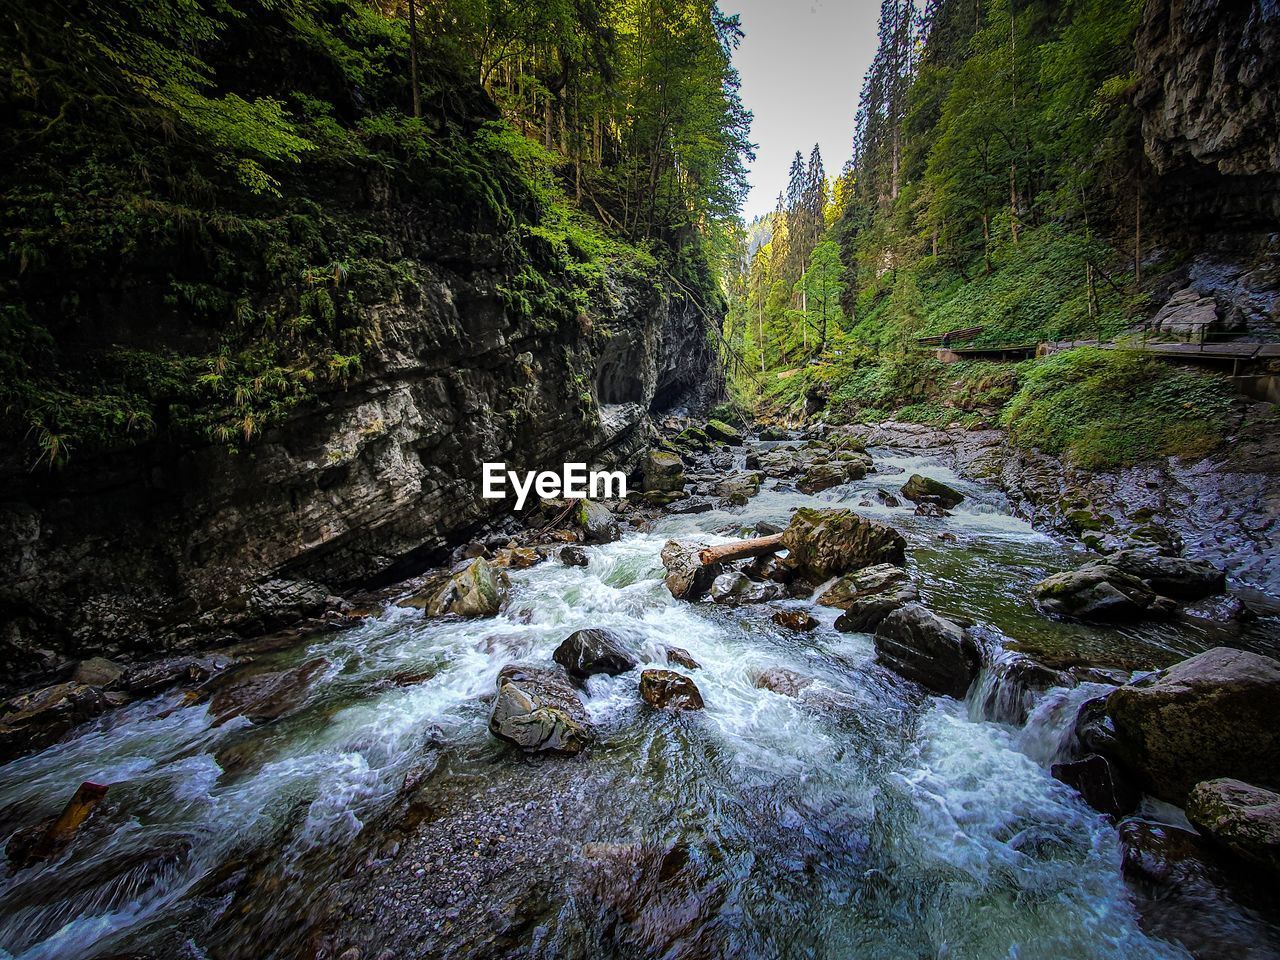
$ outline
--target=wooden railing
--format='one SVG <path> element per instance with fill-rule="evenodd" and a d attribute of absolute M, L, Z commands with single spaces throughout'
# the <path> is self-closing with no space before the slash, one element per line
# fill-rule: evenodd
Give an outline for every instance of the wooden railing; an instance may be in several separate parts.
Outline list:
<path fill-rule="evenodd" d="M 956 343 L 964 342 L 974 339 L 984 330 L 983 326 L 972 327 L 948 331 L 941 334 L 933 335 L 917 338 L 916 343 L 921 346 L 944 346 Z"/>

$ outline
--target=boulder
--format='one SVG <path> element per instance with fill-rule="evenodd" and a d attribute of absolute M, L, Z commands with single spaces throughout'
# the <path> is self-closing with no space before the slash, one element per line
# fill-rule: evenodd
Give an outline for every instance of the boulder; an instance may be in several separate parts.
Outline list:
<path fill-rule="evenodd" d="M 613 675 L 624 673 L 634 668 L 640 661 L 625 637 L 609 629 L 589 628 L 573 633 L 560 644 L 553 653 L 553 659 L 559 664 L 574 678 L 581 681 L 595 674 L 603 673 Z"/>
<path fill-rule="evenodd" d="M 202 691 L 213 694 L 209 711 L 216 727 L 237 716 L 243 716 L 255 723 L 274 720 L 295 712 L 302 706 L 313 682 L 330 665 L 326 658 L 317 658 L 291 669 L 276 671 L 260 671 L 250 668 L 224 674 L 216 678 Z"/>
<path fill-rule="evenodd" d="M 684 467 L 683 462 L 677 453 L 661 450 L 649 450 L 641 464 L 642 488 L 645 492 L 668 492 L 682 490 L 685 484 Z"/>
<path fill-rule="evenodd" d="M 829 586 L 816 600 L 820 605 L 846 609 L 859 598 L 884 592 L 896 587 L 910 582 L 910 576 L 904 568 L 894 564 L 876 564 L 842 576 Z"/>
<path fill-rule="evenodd" d="M 690 496 L 673 502 L 665 506 L 666 513 L 679 515 L 704 513 L 712 511 L 716 506 L 716 502 L 705 496 Z"/>
<path fill-rule="evenodd" d="M 569 545 L 562 548 L 559 552 L 559 559 L 563 565 L 571 567 L 585 567 L 589 565 L 589 557 L 586 551 L 580 546 Z"/>
<path fill-rule="evenodd" d="M 666 571 L 664 582 L 675 599 L 694 601 L 702 598 L 711 587 L 719 571 L 716 565 L 703 565 L 698 554 L 705 544 L 688 540 L 669 540 L 660 553 Z"/>
<path fill-rule="evenodd" d="M 705 432 L 708 437 L 726 444 L 737 446 L 743 444 L 743 435 L 738 429 L 720 420 L 713 419 L 706 421 Z"/>
<path fill-rule="evenodd" d="M 665 649 L 665 658 L 667 663 L 683 667 L 686 669 L 700 669 L 701 665 L 697 662 L 687 650 L 678 647 L 670 646 Z"/>
<path fill-rule="evenodd" d="M 774 479 L 784 479 L 796 476 L 807 468 L 808 461 L 792 449 L 775 449 L 761 457 L 759 469 L 767 476 Z"/>
<path fill-rule="evenodd" d="M 835 576 L 880 563 L 903 565 L 905 561 L 906 541 L 902 535 L 890 527 L 864 518 L 849 510 L 802 508 L 797 510 L 783 536 L 782 544 L 789 552 L 789 560 L 801 575 L 815 582 L 821 582 Z"/>
<path fill-rule="evenodd" d="M 783 667 L 771 667 L 757 673 L 754 678 L 754 686 L 759 689 L 767 689 L 775 693 L 794 698 L 800 696 L 801 691 L 815 683 L 813 678 L 802 675 Z"/>
<path fill-rule="evenodd" d="M 1174 611 L 1174 602 L 1158 595 L 1139 579 L 1104 562 L 1093 562 L 1074 570 L 1053 575 L 1032 586 L 1031 596 L 1038 608 L 1046 614 L 1071 619 L 1098 622 L 1118 622 L 1169 617 Z"/>
<path fill-rule="evenodd" d="M 1090 754 L 1077 760 L 1055 763 L 1050 768 L 1051 776 L 1075 789 L 1090 807 L 1112 817 L 1118 818 L 1132 812 L 1140 799 L 1140 793 L 1115 763 L 1100 754 Z"/>
<path fill-rule="evenodd" d="M 730 571 L 716 577 L 710 589 L 711 600 L 718 604 L 732 606 L 762 603 L 782 599 L 786 594 L 785 588 L 780 584 L 772 581 L 758 582 L 750 580 L 742 572 Z"/>
<path fill-rule="evenodd" d="M 840 459 L 813 462 L 796 483 L 797 488 L 801 493 L 811 494 L 863 478 L 872 468 L 871 458 L 865 454 L 852 453 Z"/>
<path fill-rule="evenodd" d="M 101 714 L 112 706 L 112 702 L 98 687 L 76 682 L 66 682 L 14 697 L 0 705 L 0 765 L 25 754 L 42 749 L 55 743 L 75 727 Z"/>
<path fill-rule="evenodd" d="M 962 627 L 935 614 L 919 603 L 910 603 L 889 613 L 880 623 L 873 638 L 877 659 L 888 668 L 936 693 L 962 700 L 977 675 L 980 665 L 977 647 Z"/>
<path fill-rule="evenodd" d="M 1232 778 L 1280 789 L 1280 683 L 1280 662 L 1267 656 L 1220 646 L 1117 689 L 1109 695 L 1106 708 L 1114 729 L 1116 753 L 1154 796 L 1181 806 L 1196 783 L 1221 778 Z"/>
<path fill-rule="evenodd" d="M 913 474 L 901 489 L 902 496 L 909 500 L 919 503 L 927 498 L 936 498 L 936 502 L 944 509 L 950 509 L 961 503 L 964 498 L 962 494 L 949 486 L 937 480 L 918 474 Z"/>
<path fill-rule="evenodd" d="M 864 506 L 879 505 L 887 507 L 897 507 L 901 505 L 900 500 L 891 493 L 881 488 L 877 488 L 865 496 L 860 505 Z"/>
<path fill-rule="evenodd" d="M 1232 778 L 1219 778 L 1197 784 L 1189 794 L 1185 809 L 1188 819 L 1205 835 L 1243 860 L 1280 874 L 1280 794 Z"/>
<path fill-rule="evenodd" d="M 1181 601 L 1195 601 L 1223 591 L 1225 587 L 1225 573 L 1208 561 L 1160 555 L 1157 551 L 1146 549 L 1129 549 L 1116 552 L 1106 557 L 1104 563 L 1145 582 L 1156 593 Z"/>
<path fill-rule="evenodd" d="M 1203 295 L 1193 287 L 1189 286 L 1173 294 L 1151 321 L 1152 329 L 1184 340 L 1195 342 L 1203 338 L 1205 333 L 1217 330 L 1223 325 L 1215 297 Z"/>
<path fill-rule="evenodd" d="M 78 663 L 71 677 L 73 682 L 106 688 L 112 686 L 122 679 L 126 671 L 123 666 L 101 657 L 94 657 Z"/>
<path fill-rule="evenodd" d="M 484 558 L 476 558 L 464 563 L 444 578 L 434 578 L 416 595 L 401 602 L 401 605 L 423 608 L 429 616 L 436 617 L 450 614 L 466 618 L 495 616 L 506 599 L 509 584 L 505 573 L 496 569 Z"/>
<path fill-rule="evenodd" d="M 790 630 L 798 632 L 808 632 L 818 628 L 819 622 L 804 610 L 785 610 L 774 613 L 771 618 L 773 622 Z"/>
<path fill-rule="evenodd" d="M 726 498 L 741 497 L 748 499 L 755 496 L 759 493 L 763 479 L 763 473 L 753 472 L 735 473 L 723 478 L 714 485 L 714 493 L 718 496 Z"/>
<path fill-rule="evenodd" d="M 587 543 L 596 544 L 609 543 L 618 540 L 621 536 L 619 525 L 611 512 L 599 502 L 583 499 L 575 511 L 575 518 L 578 525 L 583 531 Z"/>
<path fill-rule="evenodd" d="M 704 702 L 699 690 L 691 678 L 674 671 L 662 669 L 648 669 L 642 672 L 639 683 L 640 695 L 645 702 L 655 708 L 675 711 L 700 710 L 704 708 Z"/>
<path fill-rule="evenodd" d="M 500 671 L 497 681 L 498 691 L 490 714 L 489 729 L 494 736 L 527 752 L 578 753 L 592 741 L 595 735 L 582 702 L 573 686 L 559 669 L 508 664 Z"/>
<path fill-rule="evenodd" d="M 912 582 L 898 582 L 883 590 L 860 596 L 844 607 L 844 612 L 836 619 L 834 627 L 841 632 L 855 632 L 870 633 L 875 631 L 888 614 L 907 604 L 918 601 L 918 590 Z"/>
<path fill-rule="evenodd" d="M 914 509 L 914 515 L 929 518 L 941 518 L 947 516 L 948 512 L 935 499 L 931 498 L 930 499 L 919 502 Z"/>

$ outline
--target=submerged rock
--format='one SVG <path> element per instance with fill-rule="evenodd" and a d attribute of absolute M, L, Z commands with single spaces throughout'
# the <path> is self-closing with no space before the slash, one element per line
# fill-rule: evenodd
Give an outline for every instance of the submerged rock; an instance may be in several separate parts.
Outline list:
<path fill-rule="evenodd" d="M 775 693 L 794 698 L 800 696 L 800 692 L 814 683 L 814 679 L 800 674 L 783 667 L 775 666 L 763 670 L 757 673 L 754 678 L 754 686 L 759 689 L 767 689 Z"/>
<path fill-rule="evenodd" d="M 1280 874 L 1280 794 L 1235 779 L 1220 778 L 1196 784 L 1188 797 L 1185 810 L 1188 819 L 1202 832 L 1243 860 Z"/>
<path fill-rule="evenodd" d="M 639 683 L 640 694 L 643 700 L 654 708 L 677 711 L 698 710 L 704 709 L 704 702 L 699 690 L 692 679 L 677 672 L 663 669 L 649 669 L 642 672 Z"/>
<path fill-rule="evenodd" d="M 677 665 L 689 669 L 700 669 L 701 665 L 692 656 L 687 650 L 679 647 L 670 646 L 665 649 L 665 659 L 668 664 Z"/>
<path fill-rule="evenodd" d="M 1094 562 L 1079 568 L 1050 576 L 1032 587 L 1031 596 L 1038 607 L 1045 613 L 1065 618 L 1098 622 L 1115 622 L 1149 618 L 1163 618 L 1172 615 L 1175 606 L 1171 600 L 1158 595 L 1139 579 L 1105 562 Z"/>
<path fill-rule="evenodd" d="M 6 763 L 26 753 L 42 749 L 56 742 L 75 727 L 103 713 L 114 704 L 98 687 L 76 682 L 66 682 L 14 697 L 0 705 L 0 763 Z"/>
<path fill-rule="evenodd" d="M 1280 671 L 1280 661 L 1254 653 L 1220 646 L 1117 689 L 1107 699 L 1107 712 L 1114 728 L 1117 753 L 1126 765 L 1140 776 L 1147 790 L 1161 799 L 1180 806 L 1196 783 L 1221 778 L 1234 778 L 1280 788 Z"/>
<path fill-rule="evenodd" d="M 582 702 L 573 686 L 561 671 L 549 668 L 509 664 L 500 671 L 497 682 L 498 690 L 489 718 L 489 730 L 494 736 L 527 752 L 578 753 L 593 741 L 595 735 Z"/>
<path fill-rule="evenodd" d="M 962 700 L 979 671 L 979 657 L 974 643 L 962 627 L 937 615 L 918 603 L 910 603 L 886 615 L 873 635 L 877 659 L 898 674 L 919 683 L 932 692 Z"/>
<path fill-rule="evenodd" d="M 944 509 L 952 509 L 964 500 L 964 495 L 942 482 L 919 474 L 913 474 L 901 489 L 902 497 L 917 503 L 926 502 L 932 498 Z"/>
<path fill-rule="evenodd" d="M 213 695 L 209 710 L 217 727 L 236 716 L 243 716 L 255 723 L 278 719 L 294 712 L 303 704 L 314 680 L 330 665 L 328 659 L 318 658 L 291 669 L 278 671 L 256 671 L 252 668 L 227 674 L 214 680 L 205 691 Z"/>
<path fill-rule="evenodd" d="M 808 632 L 818 628 L 819 622 L 804 610 L 784 610 L 773 614 L 771 618 L 773 622 L 790 630 L 798 632 Z"/>
<path fill-rule="evenodd" d="M 906 540 L 900 533 L 890 527 L 864 518 L 849 510 L 802 508 L 795 512 L 783 536 L 782 544 L 789 552 L 789 561 L 801 575 L 817 582 L 875 564 L 886 563 L 900 565 L 905 563 Z"/>
<path fill-rule="evenodd" d="M 595 674 L 603 673 L 613 675 L 624 673 L 634 668 L 640 661 L 624 636 L 610 630 L 597 628 L 589 628 L 573 633 L 560 644 L 553 653 L 553 659 L 563 667 L 574 679 L 583 680 Z"/>

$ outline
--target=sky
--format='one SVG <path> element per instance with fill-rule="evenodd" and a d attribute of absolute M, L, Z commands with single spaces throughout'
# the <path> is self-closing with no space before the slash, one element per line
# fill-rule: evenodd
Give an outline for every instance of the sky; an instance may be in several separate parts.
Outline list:
<path fill-rule="evenodd" d="M 855 112 L 863 77 L 875 53 L 879 0 L 720 0 L 723 12 L 740 14 L 745 37 L 734 58 L 742 80 L 742 96 L 745 106 L 753 112 L 752 141 L 758 145 L 750 173 L 751 191 L 742 211 L 746 221 L 774 209 L 779 192 L 785 189 L 790 162 L 798 148 L 807 160 L 813 144 L 818 143 L 828 176 L 838 172 L 851 155 Z"/>

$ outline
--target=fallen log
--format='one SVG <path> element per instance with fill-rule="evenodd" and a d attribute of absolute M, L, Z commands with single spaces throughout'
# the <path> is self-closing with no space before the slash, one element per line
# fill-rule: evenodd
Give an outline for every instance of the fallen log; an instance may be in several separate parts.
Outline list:
<path fill-rule="evenodd" d="M 782 540 L 783 533 L 771 535 L 714 546 L 703 547 L 697 554 L 702 565 L 707 566 L 765 555 L 774 553 L 783 548 Z"/>

